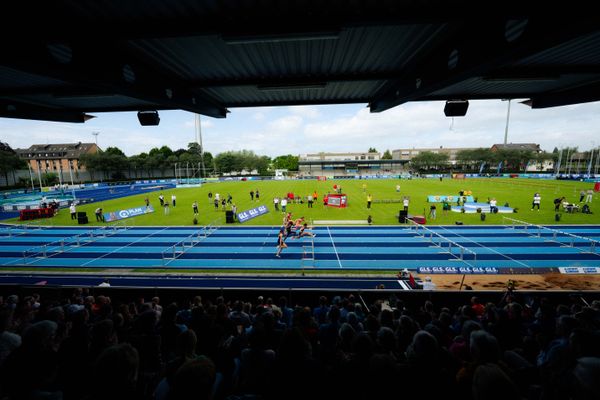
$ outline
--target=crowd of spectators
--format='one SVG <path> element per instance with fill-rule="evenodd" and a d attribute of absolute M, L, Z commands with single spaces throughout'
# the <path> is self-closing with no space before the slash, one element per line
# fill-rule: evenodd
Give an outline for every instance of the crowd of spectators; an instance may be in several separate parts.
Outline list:
<path fill-rule="evenodd" d="M 316 298 L 314 304 L 288 304 L 285 297 L 275 299 L 259 297 L 251 302 L 218 297 L 210 301 L 197 296 L 186 301 L 162 303 L 157 297 L 147 301 L 140 298 L 118 304 L 105 295 L 92 296 L 86 289 L 75 289 L 69 299 L 46 301 L 38 295 L 0 297 L 0 399 L 154 399 L 158 400 L 183 399 L 433 399 L 600 399 L 600 301 L 557 304 L 542 296 L 523 298 L 511 294 L 494 303 L 473 297 L 469 303 L 453 309 L 430 301 L 410 306 L 394 295 L 366 304 L 353 295 Z"/>

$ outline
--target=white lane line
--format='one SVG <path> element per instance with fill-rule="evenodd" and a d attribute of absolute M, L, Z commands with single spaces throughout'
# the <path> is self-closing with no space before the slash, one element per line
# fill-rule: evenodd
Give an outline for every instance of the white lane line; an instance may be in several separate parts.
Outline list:
<path fill-rule="evenodd" d="M 327 230 L 331 240 L 333 248 L 334 248 L 335 254 L 337 258 L 338 263 L 340 268 L 342 268 L 342 264 L 339 257 L 336 247 L 331 234 L 329 227 L 327 227 Z"/>
<path fill-rule="evenodd" d="M 127 245 L 117 248 L 116 249 L 101 256 L 93 259 L 82 264 L 80 266 L 84 266 L 90 263 L 103 258 L 111 254 L 118 252 L 123 249 L 130 246 L 135 243 L 142 241 L 167 229 L 169 227 L 166 227 L 162 229 L 154 232 L 153 233 L 136 240 L 127 244 Z"/>

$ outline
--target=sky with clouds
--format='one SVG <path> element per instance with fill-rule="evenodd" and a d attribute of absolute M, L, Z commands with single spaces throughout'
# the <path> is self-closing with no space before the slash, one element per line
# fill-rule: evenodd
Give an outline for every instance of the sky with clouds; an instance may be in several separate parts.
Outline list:
<path fill-rule="evenodd" d="M 365 104 L 231 109 L 226 119 L 201 118 L 204 149 L 214 154 L 229 150 L 251 150 L 260 155 L 276 156 L 284 154 L 297 154 L 327 152 L 361 152 L 373 147 L 382 152 L 388 149 L 432 147 L 489 147 L 495 143 L 502 143 L 505 131 L 508 102 L 499 100 L 471 101 L 466 117 L 446 118 L 443 112 L 444 102 L 418 102 L 405 104 L 381 113 L 370 113 Z M 117 146 L 128 155 L 149 151 L 153 147 L 168 145 L 173 149 L 186 148 L 188 143 L 195 140 L 194 114 L 182 111 L 160 111 L 160 125 L 156 127 L 141 127 L 135 113 L 95 113 L 95 118 L 83 124 L 58 123 L 0 118 L 0 141 L 7 142 L 14 148 L 26 148 L 33 144 L 79 142 L 94 142 L 93 132 L 99 132 L 98 143 L 100 147 Z M 536 110 L 512 100 L 508 133 L 508 142 L 538 142 L 544 150 L 552 151 L 554 147 L 577 146 L 584 151 L 600 144 L 600 102 Z"/>

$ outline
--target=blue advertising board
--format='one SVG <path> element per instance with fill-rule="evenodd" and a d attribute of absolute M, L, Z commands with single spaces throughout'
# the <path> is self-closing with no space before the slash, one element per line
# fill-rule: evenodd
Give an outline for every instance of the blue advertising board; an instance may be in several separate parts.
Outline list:
<path fill-rule="evenodd" d="M 238 220 L 241 224 L 242 223 L 259 216 L 268 213 L 269 211 L 267 207 L 263 205 L 264 206 L 261 206 L 244 211 L 240 212 L 237 214 Z"/>
<path fill-rule="evenodd" d="M 110 222 L 118 220 L 137 216 L 149 213 L 154 211 L 152 206 L 143 206 L 139 207 L 122 210 L 116 210 L 118 211 L 104 213 L 104 218 L 106 222 Z"/>

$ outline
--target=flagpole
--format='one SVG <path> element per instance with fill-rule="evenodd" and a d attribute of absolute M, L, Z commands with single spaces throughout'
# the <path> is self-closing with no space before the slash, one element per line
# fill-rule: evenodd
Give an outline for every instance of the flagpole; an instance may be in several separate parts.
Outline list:
<path fill-rule="evenodd" d="M 28 165 L 30 177 L 32 189 L 32 192 L 36 191 L 35 190 L 34 182 L 33 178 L 32 169 L 30 163 L 28 163 Z"/>

